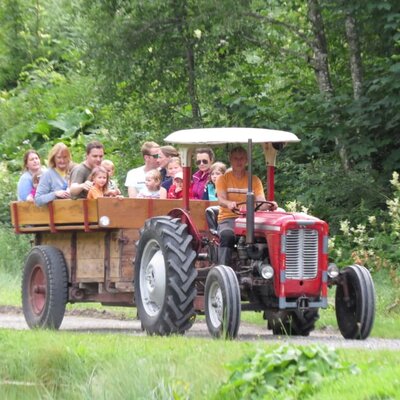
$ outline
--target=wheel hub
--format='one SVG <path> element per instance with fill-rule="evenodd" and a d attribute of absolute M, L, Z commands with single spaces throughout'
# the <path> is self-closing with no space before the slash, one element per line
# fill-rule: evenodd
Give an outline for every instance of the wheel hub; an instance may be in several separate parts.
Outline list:
<path fill-rule="evenodd" d="M 151 316 L 156 316 L 161 311 L 165 301 L 166 285 L 166 275 L 164 257 L 156 241 L 149 242 L 144 251 L 141 266 L 140 276 L 141 284 L 141 296 L 142 302 L 147 314 Z"/>
<path fill-rule="evenodd" d="M 214 325 L 217 326 L 221 324 L 223 319 L 223 298 L 221 289 L 218 284 L 214 284 L 211 289 L 210 292 L 210 302 L 211 306 L 210 313 L 210 317 Z"/>

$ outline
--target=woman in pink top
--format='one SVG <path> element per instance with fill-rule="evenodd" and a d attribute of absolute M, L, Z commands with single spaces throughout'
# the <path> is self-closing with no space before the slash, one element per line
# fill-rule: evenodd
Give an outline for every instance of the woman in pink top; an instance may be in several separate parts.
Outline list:
<path fill-rule="evenodd" d="M 201 200 L 203 197 L 205 186 L 208 183 L 210 174 L 210 168 L 214 160 L 214 154 L 211 148 L 200 148 L 195 151 L 196 166 L 197 165 L 199 170 L 192 175 L 192 198 Z"/>

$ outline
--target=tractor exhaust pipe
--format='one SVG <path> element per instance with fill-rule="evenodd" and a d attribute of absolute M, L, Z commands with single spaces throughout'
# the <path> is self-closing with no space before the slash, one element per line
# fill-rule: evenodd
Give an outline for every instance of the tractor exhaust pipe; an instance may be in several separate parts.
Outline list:
<path fill-rule="evenodd" d="M 254 227 L 255 223 L 254 218 L 254 205 L 255 197 L 252 188 L 252 141 L 250 138 L 248 141 L 247 159 L 248 157 L 248 188 L 246 198 L 246 227 L 247 231 L 246 236 L 246 244 L 254 244 Z"/>

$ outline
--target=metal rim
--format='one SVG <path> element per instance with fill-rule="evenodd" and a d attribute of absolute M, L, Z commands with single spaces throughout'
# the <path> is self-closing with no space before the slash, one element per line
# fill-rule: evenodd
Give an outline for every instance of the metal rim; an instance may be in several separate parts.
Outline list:
<path fill-rule="evenodd" d="M 166 285 L 166 268 L 163 254 L 157 241 L 153 239 L 149 241 L 143 251 L 140 270 L 140 293 L 143 306 L 147 314 L 152 317 L 158 315 L 162 309 L 165 301 Z"/>
<path fill-rule="evenodd" d="M 210 320 L 213 326 L 217 328 L 222 325 L 223 318 L 223 314 L 224 304 L 222 291 L 218 281 L 214 281 L 210 286 L 208 298 L 209 309 L 208 311 Z"/>
<path fill-rule="evenodd" d="M 37 315 L 41 314 L 44 308 L 46 303 L 47 291 L 46 289 L 47 285 L 47 279 L 45 274 L 41 265 L 37 264 L 32 270 L 31 277 L 29 284 L 29 289 L 30 303 L 32 307 L 32 311 Z"/>

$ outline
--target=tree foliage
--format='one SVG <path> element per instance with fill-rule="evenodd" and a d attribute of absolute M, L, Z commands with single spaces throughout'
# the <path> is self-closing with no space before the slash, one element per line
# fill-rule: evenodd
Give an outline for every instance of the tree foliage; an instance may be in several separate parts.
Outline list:
<path fill-rule="evenodd" d="M 312 212 L 338 226 L 341 218 L 347 217 L 356 222 L 375 209 L 385 207 L 391 190 L 386 183 L 400 164 L 399 105 L 400 66 L 399 45 L 400 4 L 393 0 L 357 0 L 350 2 L 342 0 L 272 0 L 268 2 L 257 0 L 166 0 L 143 1 L 113 0 L 38 0 L 33 3 L 26 0 L 4 0 L 0 5 L 0 105 L 1 137 L 0 150 L 13 180 L 17 179 L 23 152 L 33 145 L 44 158 L 49 148 L 60 139 L 71 147 L 76 162 L 82 160 L 84 143 L 95 137 L 105 143 L 108 154 L 116 162 L 118 177 L 122 180 L 127 170 L 141 162 L 139 147 L 144 140 L 162 141 L 165 135 L 176 129 L 204 126 L 252 126 L 294 131 L 302 140 L 301 144 L 290 146 L 282 152 L 278 159 L 277 191 L 278 201 L 298 200 L 310 207 Z M 329 86 L 321 84 L 321 64 L 329 75 Z M 312 16 L 312 11 L 318 12 L 318 26 Z"/>

